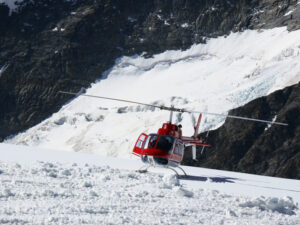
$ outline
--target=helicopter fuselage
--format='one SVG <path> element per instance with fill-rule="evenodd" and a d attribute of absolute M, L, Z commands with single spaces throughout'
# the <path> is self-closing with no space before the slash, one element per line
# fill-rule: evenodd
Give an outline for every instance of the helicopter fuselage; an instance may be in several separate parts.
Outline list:
<path fill-rule="evenodd" d="M 163 166 L 175 166 L 179 165 L 182 160 L 184 152 L 184 142 L 180 139 L 181 135 L 180 128 L 176 125 L 169 123 L 164 123 L 162 127 L 158 131 L 157 133 L 147 135 L 143 133 L 139 137 L 137 141 L 133 150 L 133 154 L 140 156 L 144 163 L 148 163 L 152 165 Z"/>

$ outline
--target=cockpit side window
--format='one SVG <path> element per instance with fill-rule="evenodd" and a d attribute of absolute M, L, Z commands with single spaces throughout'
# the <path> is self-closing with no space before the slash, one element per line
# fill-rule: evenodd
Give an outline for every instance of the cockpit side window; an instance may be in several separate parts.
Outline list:
<path fill-rule="evenodd" d="M 146 137 L 146 135 L 141 134 L 136 144 L 136 147 L 141 148 L 143 148 L 143 144 Z"/>
<path fill-rule="evenodd" d="M 144 146 L 146 147 L 144 148 L 154 148 L 158 137 L 158 135 L 154 134 L 150 134 L 147 138 L 147 139 Z"/>

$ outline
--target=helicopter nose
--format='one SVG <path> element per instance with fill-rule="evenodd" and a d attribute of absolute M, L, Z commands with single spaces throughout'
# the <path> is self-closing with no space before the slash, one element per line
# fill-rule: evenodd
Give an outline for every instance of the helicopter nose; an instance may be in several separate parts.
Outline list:
<path fill-rule="evenodd" d="M 143 155 L 144 153 L 144 155 L 155 156 L 159 156 L 163 157 L 163 156 L 167 157 L 168 153 L 167 153 L 164 151 L 157 149 L 144 149 Z"/>

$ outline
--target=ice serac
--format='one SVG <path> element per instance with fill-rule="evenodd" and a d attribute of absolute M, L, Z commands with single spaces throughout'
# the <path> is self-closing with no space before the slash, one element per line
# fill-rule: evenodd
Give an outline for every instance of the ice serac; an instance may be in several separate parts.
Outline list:
<path fill-rule="evenodd" d="M 230 170 L 258 174 L 283 177 L 289 178 L 300 179 L 300 83 L 275 92 L 267 96 L 259 98 L 249 103 L 244 106 L 230 111 L 229 113 L 233 115 L 238 115 L 263 118 L 269 120 L 275 119 L 290 124 L 287 126 L 281 126 L 239 121 L 227 119 L 223 126 L 216 130 L 210 132 L 208 140 L 212 147 L 207 149 L 204 155 L 198 154 L 199 162 L 194 162 L 189 159 L 191 152 L 187 150 L 183 164 L 219 169 Z"/>
<path fill-rule="evenodd" d="M 261 1 L 254 0 L 246 1 L 228 1 L 218 0 L 190 1 L 186 0 L 144 1 L 119 0 L 113 1 L 106 0 L 102 1 L 84 0 L 71 1 L 67 0 L 61 1 L 56 0 L 46 1 L 32 0 L 16 1 L 0 0 L 0 7 L 0 67 L 7 64 L 7 68 L 2 74 L 0 80 L 0 104 L 2 108 L 0 112 L 0 140 L 7 136 L 27 129 L 37 124 L 58 110 L 70 97 L 56 94 L 59 90 L 74 91 L 79 91 L 81 87 L 87 87 L 97 79 L 101 78 L 103 72 L 111 68 L 118 57 L 144 53 L 148 57 L 154 54 L 173 49 L 186 49 L 196 43 L 203 43 L 207 37 L 215 37 L 247 29 L 257 29 L 287 26 L 289 30 L 295 30 L 299 28 L 299 5 L 296 0 L 288 1 L 269 0 Z"/>

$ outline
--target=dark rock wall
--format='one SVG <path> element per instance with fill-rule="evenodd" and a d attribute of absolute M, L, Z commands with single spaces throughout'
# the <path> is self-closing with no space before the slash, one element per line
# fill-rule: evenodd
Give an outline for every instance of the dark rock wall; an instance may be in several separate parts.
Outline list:
<path fill-rule="evenodd" d="M 0 141 L 7 136 L 26 129 L 40 122 L 56 111 L 67 101 L 69 97 L 56 93 L 60 90 L 71 91 L 77 91 L 82 87 L 88 87 L 90 83 L 100 78 L 104 72 L 114 65 L 115 59 L 123 55 L 130 55 L 145 52 L 145 57 L 170 49 L 186 49 L 194 43 L 205 42 L 206 37 L 214 37 L 249 28 L 254 29 L 288 25 L 289 29 L 299 29 L 299 14 L 297 10 L 287 18 L 283 16 L 287 11 L 294 7 L 297 1 L 253 0 L 226 1 L 220 0 L 205 0 L 201 1 L 185 0 L 79 0 L 75 1 L 43 0 L 24 0 L 20 5 L 19 11 L 9 15 L 8 7 L 0 3 L 0 67 L 3 71 L 0 75 Z"/>
<path fill-rule="evenodd" d="M 240 120 L 227 119 L 224 125 L 218 129 L 210 132 L 207 140 L 212 146 L 206 149 L 204 154 L 200 155 L 200 151 L 197 152 L 198 162 L 191 161 L 191 150 L 187 151 L 184 157 L 184 164 L 189 165 L 229 170 L 257 174 L 290 178 L 300 179 L 300 82 L 298 84 L 275 92 L 268 96 L 259 98 L 249 103 L 244 106 L 230 111 L 229 114 L 268 120 L 272 120 L 276 117 L 276 121 L 288 123 L 288 126 L 284 126 L 272 125 L 269 129 L 266 124 Z"/>

